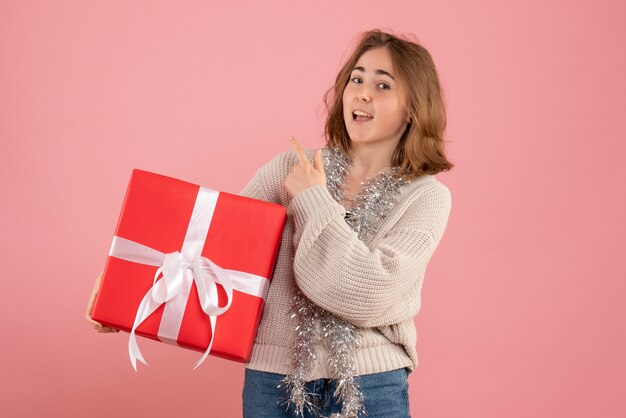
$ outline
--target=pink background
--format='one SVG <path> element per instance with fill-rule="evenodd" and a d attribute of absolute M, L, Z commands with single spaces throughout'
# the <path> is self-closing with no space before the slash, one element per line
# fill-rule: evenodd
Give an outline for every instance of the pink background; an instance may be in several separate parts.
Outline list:
<path fill-rule="evenodd" d="M 0 214 L 2 267 L 0 416 L 128 417 L 240 417 L 243 365 L 213 358 L 192 372 L 198 353 L 143 339 L 139 342 L 150 365 L 134 373 L 127 358 L 127 334 L 98 335 L 82 318 L 93 281 L 104 264 L 131 169 L 138 167 L 236 194 L 266 160 L 289 148 L 287 134 L 294 134 L 308 149 L 322 145 L 323 109 L 321 100 L 358 32 L 377 27 L 412 33 L 431 51 L 439 70 L 449 107 L 448 150 L 456 168 L 437 177 L 452 190 L 453 206 L 447 232 L 429 267 L 423 290 L 423 309 L 416 319 L 420 365 L 410 379 L 411 410 L 414 417 L 543 417 L 626 417 L 625 247 L 626 107 L 624 5 L 619 1 L 348 1 L 282 2 L 118 1 L 15 1 L 0 2 L 0 172 L 2 199 Z"/>

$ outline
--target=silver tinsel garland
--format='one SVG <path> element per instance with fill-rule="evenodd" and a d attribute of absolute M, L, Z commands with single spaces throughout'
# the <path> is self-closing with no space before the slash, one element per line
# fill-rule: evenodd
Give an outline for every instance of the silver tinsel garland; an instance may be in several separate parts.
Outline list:
<path fill-rule="evenodd" d="M 342 403 L 341 413 L 333 414 L 331 418 L 351 418 L 365 412 L 362 394 L 356 378 L 354 351 L 359 345 L 358 335 L 360 330 L 354 325 L 314 304 L 297 289 L 290 315 L 296 320 L 296 335 L 293 345 L 292 370 L 283 380 L 279 387 L 285 386 L 288 394 L 287 407 L 294 405 L 294 416 L 303 417 L 305 410 L 314 415 L 319 416 L 317 404 L 306 388 L 306 379 L 310 374 L 317 360 L 316 345 L 321 341 L 329 352 L 329 364 L 333 379 L 336 383 L 334 397 Z M 344 220 L 357 234 L 362 241 L 369 242 L 377 230 L 379 223 L 396 204 L 395 196 L 401 187 L 409 182 L 400 172 L 396 166 L 362 182 L 362 190 L 352 199 L 347 198 L 344 193 L 345 180 L 352 161 L 337 148 L 331 148 L 324 162 L 327 188 L 336 201 L 343 204 L 350 203 Z M 320 324 L 321 337 L 316 327 L 318 320 Z"/>

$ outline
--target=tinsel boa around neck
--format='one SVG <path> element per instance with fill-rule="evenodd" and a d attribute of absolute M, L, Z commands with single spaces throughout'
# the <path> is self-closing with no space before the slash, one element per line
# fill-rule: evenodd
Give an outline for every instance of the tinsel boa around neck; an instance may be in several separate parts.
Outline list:
<path fill-rule="evenodd" d="M 353 351 L 359 347 L 359 328 L 314 304 L 297 289 L 293 302 L 291 313 L 296 322 L 296 336 L 292 344 L 292 370 L 282 381 L 279 387 L 285 386 L 288 393 L 287 405 L 294 405 L 294 416 L 304 416 L 305 409 L 319 417 L 318 407 L 305 388 L 306 380 L 317 361 L 316 345 L 322 342 L 329 354 L 328 358 L 332 377 L 336 382 L 335 398 L 341 402 L 342 408 L 341 412 L 331 417 L 338 418 L 351 418 L 364 411 L 363 397 L 356 378 L 356 370 Z M 410 182 L 394 167 L 362 182 L 362 190 L 352 199 L 347 199 L 344 193 L 345 179 L 353 162 L 336 147 L 330 149 L 324 161 L 327 188 L 337 202 L 350 202 L 350 207 L 346 214 L 345 221 L 358 235 L 359 239 L 367 243 L 376 232 L 379 224 L 396 204 L 396 196 L 402 186 Z M 319 321 L 321 334 L 316 326 Z"/>
<path fill-rule="evenodd" d="M 346 221 L 351 228 L 357 232 L 358 238 L 367 243 L 372 238 L 377 229 L 378 225 L 395 205 L 396 201 L 395 197 L 401 187 L 409 182 L 401 173 L 399 167 L 394 167 L 362 182 L 362 190 L 352 199 L 347 199 L 344 192 L 345 180 L 353 162 L 336 147 L 329 150 L 329 154 L 325 161 L 325 168 L 327 188 L 335 200 L 340 203 L 346 200 L 351 202 L 350 208 L 347 210 Z"/>

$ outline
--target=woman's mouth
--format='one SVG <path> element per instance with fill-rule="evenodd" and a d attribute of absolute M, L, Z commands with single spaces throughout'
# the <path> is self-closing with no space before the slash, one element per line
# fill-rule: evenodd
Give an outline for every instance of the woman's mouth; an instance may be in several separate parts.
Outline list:
<path fill-rule="evenodd" d="M 373 116 L 361 110 L 356 110 L 352 112 L 353 121 L 360 122 L 365 122 L 369 121 L 373 119 Z"/>

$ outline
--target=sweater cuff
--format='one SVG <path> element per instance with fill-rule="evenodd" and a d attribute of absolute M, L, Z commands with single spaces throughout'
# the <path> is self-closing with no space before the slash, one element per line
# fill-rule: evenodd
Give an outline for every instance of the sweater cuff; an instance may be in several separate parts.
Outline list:
<path fill-rule="evenodd" d="M 338 214 L 342 213 L 345 214 L 345 208 L 335 201 L 325 185 L 315 185 L 304 190 L 295 195 L 291 202 L 290 206 L 293 213 L 295 226 L 298 231 L 312 217 L 316 214 L 329 211 Z"/>

